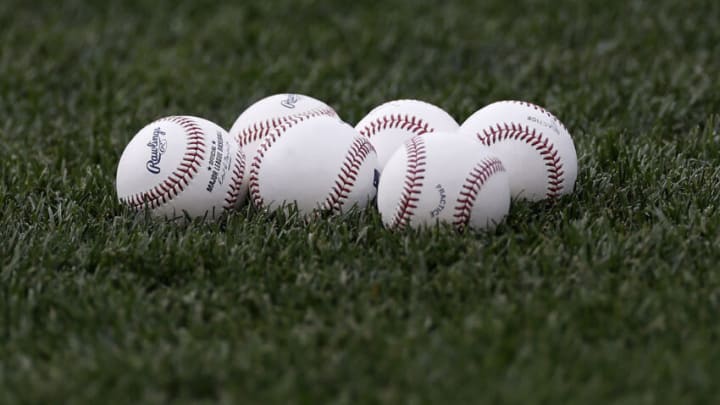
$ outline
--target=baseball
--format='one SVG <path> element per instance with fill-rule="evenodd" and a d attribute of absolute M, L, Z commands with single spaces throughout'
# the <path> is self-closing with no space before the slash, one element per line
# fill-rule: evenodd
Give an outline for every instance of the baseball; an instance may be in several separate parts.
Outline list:
<path fill-rule="evenodd" d="M 334 109 L 321 101 L 305 95 L 295 94 L 276 94 L 262 99 L 254 103 L 239 115 L 229 131 L 230 136 L 238 142 L 246 158 L 246 162 L 252 162 L 258 147 L 264 138 L 273 129 L 279 124 L 286 123 L 291 119 L 300 118 L 305 119 L 322 116 L 339 117 Z M 246 178 L 249 171 L 249 164 L 246 168 Z M 247 191 L 247 183 L 244 190 Z"/>
<path fill-rule="evenodd" d="M 116 175 L 116 190 L 120 202 L 138 210 L 147 207 L 154 215 L 177 219 L 186 215 L 192 218 L 208 216 L 215 217 L 239 204 L 244 197 L 243 192 L 245 158 L 237 143 L 229 137 L 226 131 L 217 125 L 205 119 L 189 116 L 170 116 L 153 122 L 143 128 L 135 135 L 122 153 Z"/>
<path fill-rule="evenodd" d="M 251 165 L 249 183 L 251 199 L 256 206 L 271 211 L 290 204 L 296 204 L 300 214 L 305 215 L 317 210 L 324 211 L 343 212 L 354 206 L 364 208 L 376 194 L 377 160 L 374 149 L 367 139 L 361 136 L 349 125 L 331 117 L 320 117 L 312 119 L 290 121 L 275 128 L 265 139 L 258 149 Z"/>
<path fill-rule="evenodd" d="M 389 160 L 379 182 L 377 205 L 385 226 L 391 229 L 401 229 L 408 226 L 418 228 L 443 223 L 453 224 L 458 230 L 467 227 L 478 229 L 489 228 L 502 221 L 509 211 L 510 201 L 509 180 L 502 162 L 485 147 L 466 136 L 456 133 L 437 132 L 432 134 L 415 136 L 401 146 Z"/>
<path fill-rule="evenodd" d="M 511 193 L 513 197 L 534 201 L 557 198 L 573 191 L 578 169 L 576 151 L 572 138 L 563 124 L 551 113 L 539 106 L 521 101 L 499 101 L 482 108 L 470 116 L 460 127 L 460 132 L 474 136 L 500 158 L 509 173 Z"/>
<path fill-rule="evenodd" d="M 403 99 L 384 103 L 374 109 L 358 122 L 355 128 L 362 135 L 369 138 L 377 153 L 381 172 L 392 154 L 408 140 L 414 136 L 436 131 L 442 131 L 453 132 L 458 130 L 459 126 L 455 119 L 442 109 L 432 104 L 417 100 Z"/>

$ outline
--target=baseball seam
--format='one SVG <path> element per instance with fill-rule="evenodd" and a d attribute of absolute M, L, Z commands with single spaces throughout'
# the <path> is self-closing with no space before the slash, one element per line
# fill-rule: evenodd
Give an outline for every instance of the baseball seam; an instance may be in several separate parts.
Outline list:
<path fill-rule="evenodd" d="M 258 148 L 251 164 L 249 177 L 248 181 L 249 185 L 250 198 L 256 207 L 261 208 L 265 205 L 260 192 L 259 175 L 259 171 L 263 162 L 265 155 L 273 144 L 282 137 L 286 131 L 298 123 L 312 117 L 313 116 L 299 115 L 297 116 L 289 117 L 271 131 L 268 134 Z"/>
<path fill-rule="evenodd" d="M 275 127 L 299 118 L 304 119 L 322 116 L 336 117 L 337 113 L 331 107 L 317 107 L 307 111 L 286 116 L 269 118 L 263 121 L 257 121 L 242 129 L 238 134 L 236 138 L 241 147 L 262 139 L 268 135 Z"/>
<path fill-rule="evenodd" d="M 243 179 L 245 167 L 245 157 L 240 148 L 239 147 L 236 153 L 232 171 L 231 174 L 232 177 L 226 195 L 224 208 L 227 210 L 233 209 L 237 203 L 240 196 L 240 192 L 242 188 Z"/>
<path fill-rule="evenodd" d="M 414 137 L 404 144 L 407 157 L 407 165 L 403 189 L 401 193 L 395 213 L 392 218 L 390 223 L 390 227 L 400 229 L 404 228 L 409 222 L 417 205 L 425 177 L 426 153 L 426 148 L 422 137 Z"/>
<path fill-rule="evenodd" d="M 544 108 L 535 104 L 529 102 L 516 100 L 512 100 L 507 102 L 521 105 L 527 107 L 531 108 L 545 115 L 552 120 L 561 127 L 567 133 L 569 132 L 563 123 L 556 117 L 550 112 Z"/>
<path fill-rule="evenodd" d="M 543 160 L 547 171 L 547 184 L 546 198 L 556 198 L 560 196 L 563 190 L 564 174 L 563 165 L 560 161 L 558 150 L 554 146 L 547 137 L 535 129 L 531 131 L 529 127 L 514 123 L 510 123 L 504 122 L 490 127 L 482 132 L 476 134 L 478 139 L 484 144 L 488 146 L 504 140 L 518 140 L 527 144 L 535 149 Z"/>
<path fill-rule="evenodd" d="M 159 207 L 168 202 L 178 195 L 188 186 L 190 182 L 198 172 L 205 155 L 205 150 L 204 133 L 201 127 L 192 119 L 181 116 L 170 116 L 157 121 L 169 121 L 180 125 L 184 129 L 187 136 L 187 146 L 181 162 L 175 170 L 163 181 L 149 190 L 119 199 L 124 203 L 135 209 L 146 207 L 153 209 Z"/>
<path fill-rule="evenodd" d="M 433 130 L 426 121 L 419 117 L 406 114 L 391 114 L 378 117 L 372 120 L 362 128 L 358 130 L 360 134 L 369 138 L 381 131 L 386 129 L 397 128 L 405 130 L 415 135 L 421 135 L 429 132 L 433 132 Z"/>
<path fill-rule="evenodd" d="M 374 148 L 366 138 L 362 137 L 356 137 L 351 145 L 328 197 L 323 204 L 323 209 L 339 212 L 351 192 L 360 173 L 360 169 L 367 157 Z"/>
<path fill-rule="evenodd" d="M 489 158 L 481 161 L 472 169 L 461 188 L 454 211 L 455 211 L 453 224 L 458 228 L 462 228 L 466 226 L 470 219 L 473 207 L 476 201 L 477 196 L 487 181 L 495 174 L 499 172 L 504 172 L 505 168 L 500 160 L 496 158 Z"/>

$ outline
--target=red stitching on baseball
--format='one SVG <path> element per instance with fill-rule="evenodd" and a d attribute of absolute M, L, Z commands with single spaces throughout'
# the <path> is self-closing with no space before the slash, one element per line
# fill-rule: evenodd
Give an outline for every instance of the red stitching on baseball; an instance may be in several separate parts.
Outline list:
<path fill-rule="evenodd" d="M 365 137 L 356 137 L 351 145 L 329 195 L 323 204 L 323 209 L 335 211 L 340 211 L 350 192 L 351 192 L 359 174 L 360 168 L 367 157 L 375 149 Z"/>
<path fill-rule="evenodd" d="M 159 207 L 172 199 L 182 192 L 194 176 L 198 171 L 205 154 L 204 134 L 201 127 L 193 120 L 189 118 L 181 116 L 169 116 L 158 121 L 169 121 L 178 124 L 184 129 L 187 136 L 187 144 L 185 152 L 179 167 L 169 174 L 167 178 L 156 186 L 146 191 L 119 199 L 124 203 L 135 209 L 146 207 L 153 209 Z"/>
<path fill-rule="evenodd" d="M 261 121 L 255 122 L 242 129 L 240 133 L 237 136 L 237 140 L 241 147 L 253 142 L 264 138 L 276 127 L 291 120 L 299 118 L 304 119 L 321 116 L 337 117 L 337 113 L 331 107 L 316 107 L 316 108 L 303 112 L 281 117 L 274 117 Z"/>
<path fill-rule="evenodd" d="M 256 207 L 261 208 L 265 205 L 260 192 L 259 177 L 259 170 L 265 156 L 269 149 L 276 141 L 280 139 L 285 132 L 296 124 L 312 117 L 311 115 L 306 115 L 298 114 L 294 116 L 285 117 L 282 123 L 270 131 L 258 148 L 251 164 L 248 182 L 249 186 L 250 198 Z"/>
<path fill-rule="evenodd" d="M 465 227 L 470 220 L 472 209 L 476 200 L 477 195 L 482 189 L 482 188 L 492 175 L 499 172 L 505 172 L 505 169 L 500 160 L 496 158 L 488 158 L 478 163 L 471 171 L 463 184 L 457 200 L 457 204 L 454 208 L 455 211 L 453 224 L 459 228 Z"/>
<path fill-rule="evenodd" d="M 407 168 L 403 187 L 396 211 L 390 223 L 390 227 L 401 229 L 407 225 L 417 206 L 424 178 L 426 159 L 426 149 L 422 137 L 414 137 L 404 144 L 407 157 Z"/>
<path fill-rule="evenodd" d="M 373 120 L 362 128 L 358 130 L 360 134 L 369 138 L 382 130 L 393 128 L 400 128 L 416 135 L 420 135 L 435 131 L 422 118 L 405 114 L 389 114 L 391 115 L 381 116 Z"/>
<path fill-rule="evenodd" d="M 537 150 L 544 162 L 547 171 L 548 181 L 548 185 L 546 195 L 547 198 L 557 198 L 562 194 L 564 177 L 563 165 L 560 161 L 559 155 L 553 144 L 540 132 L 535 129 L 530 130 L 528 126 L 512 123 L 497 124 L 497 127 L 492 126 L 480 133 L 476 134 L 479 140 L 484 144 L 489 146 L 498 142 L 509 139 L 522 141 Z"/>
<path fill-rule="evenodd" d="M 242 186 L 245 167 L 245 157 L 241 149 L 239 147 L 236 153 L 232 171 L 231 172 L 231 180 L 229 184 L 229 189 L 226 194 L 224 209 L 228 210 L 232 210 L 235 206 L 237 204 Z"/>
<path fill-rule="evenodd" d="M 516 100 L 510 100 L 506 102 L 508 102 L 525 106 L 533 109 L 545 115 L 553 120 L 557 124 L 562 127 L 565 132 L 569 132 L 563 123 L 556 117 L 550 112 L 544 108 L 535 104 L 529 102 Z"/>

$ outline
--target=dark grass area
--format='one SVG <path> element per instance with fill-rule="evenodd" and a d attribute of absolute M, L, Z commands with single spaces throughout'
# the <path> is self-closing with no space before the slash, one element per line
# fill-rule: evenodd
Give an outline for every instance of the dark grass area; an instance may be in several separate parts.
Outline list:
<path fill-rule="evenodd" d="M 534 1 L 504 2 L 358 1 L 342 6 L 315 1 L 213 2 L 128 1 L 119 6 L 89 1 L 27 2 L 8 0 L 0 5 L 0 403 L 98 402 L 457 403 L 712 403 L 717 399 L 720 374 L 720 195 L 720 3 L 713 1 Z M 504 98 L 531 100 L 555 112 L 574 135 L 581 165 L 576 192 L 554 204 L 515 202 L 507 222 L 492 232 L 457 234 L 449 229 L 396 233 L 385 231 L 375 211 L 305 224 L 293 217 L 268 217 L 248 207 L 217 224 L 194 223 L 183 227 L 130 214 L 116 203 L 114 184 L 116 163 L 130 137 L 152 119 L 171 114 L 197 114 L 228 128 L 244 107 L 264 96 L 290 90 L 325 100 L 353 125 L 376 104 L 395 98 L 420 98 L 443 107 L 460 121 L 482 105 Z"/>

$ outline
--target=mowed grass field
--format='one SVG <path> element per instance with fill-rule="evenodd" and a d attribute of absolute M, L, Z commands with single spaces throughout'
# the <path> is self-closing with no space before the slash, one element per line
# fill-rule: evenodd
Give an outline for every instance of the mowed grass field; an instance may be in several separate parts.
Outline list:
<path fill-rule="evenodd" d="M 544 403 L 608 404 L 713 403 L 720 394 L 720 8 L 718 1 L 501 1 L 465 2 L 401 1 L 336 3 L 313 1 L 215 2 L 129 1 L 118 4 L 73 0 L 63 2 L 3 0 L 0 13 L 0 403 Z M 180 226 L 134 214 L 117 204 L 114 173 L 124 146 L 142 126 L 164 115 L 189 114 L 207 118 L 227 128 L 244 108 L 262 97 L 281 92 L 304 93 L 325 101 L 352 125 L 379 103 L 398 98 L 418 98 L 443 107 L 460 122 L 486 103 L 503 99 L 524 99 L 547 107 L 567 125 L 575 139 L 580 168 L 575 192 L 554 203 L 514 202 L 506 222 L 493 231 L 458 234 L 450 228 L 389 233 L 374 210 L 304 224 L 295 217 L 268 216 L 248 207 L 218 222 Z"/>

